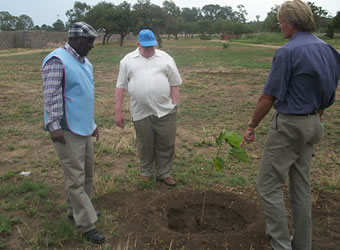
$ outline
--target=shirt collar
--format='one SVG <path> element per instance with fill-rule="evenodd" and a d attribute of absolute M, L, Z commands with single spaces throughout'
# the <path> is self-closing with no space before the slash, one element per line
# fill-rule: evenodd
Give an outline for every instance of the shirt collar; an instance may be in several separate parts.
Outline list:
<path fill-rule="evenodd" d="M 66 43 L 64 47 L 67 51 L 73 55 L 76 59 L 82 63 L 85 63 L 85 58 L 87 57 L 83 56 L 85 57 L 81 57 L 69 44 L 70 43 Z"/>
<path fill-rule="evenodd" d="M 290 40 L 293 40 L 297 38 L 297 37 L 304 36 L 312 35 L 312 33 L 310 32 L 304 32 L 300 31 L 296 33 Z"/>
<path fill-rule="evenodd" d="M 138 46 L 137 49 L 133 52 L 134 54 L 133 53 L 133 58 L 140 57 L 144 57 L 140 54 Z M 155 49 L 155 55 L 149 58 L 157 57 L 161 55 L 159 55 L 159 50 L 157 49 Z"/>

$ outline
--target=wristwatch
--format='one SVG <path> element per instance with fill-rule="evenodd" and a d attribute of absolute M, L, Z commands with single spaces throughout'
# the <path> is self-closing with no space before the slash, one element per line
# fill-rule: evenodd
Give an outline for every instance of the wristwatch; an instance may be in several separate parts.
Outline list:
<path fill-rule="evenodd" d="M 256 126 L 251 120 L 248 124 L 248 128 L 249 127 L 253 129 L 257 128 L 256 127 Z"/>

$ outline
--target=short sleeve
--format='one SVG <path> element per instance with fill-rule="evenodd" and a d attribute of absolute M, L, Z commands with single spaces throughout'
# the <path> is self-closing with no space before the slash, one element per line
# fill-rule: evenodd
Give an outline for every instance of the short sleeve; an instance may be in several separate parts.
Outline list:
<path fill-rule="evenodd" d="M 116 86 L 117 88 L 128 89 L 128 78 L 126 68 L 126 60 L 124 59 L 120 61 L 120 67 L 118 76 Z"/>
<path fill-rule="evenodd" d="M 273 59 L 272 66 L 271 70 L 269 74 L 265 85 L 263 91 L 264 94 L 269 95 L 275 97 L 279 101 L 283 101 L 285 98 L 288 89 L 290 76 L 291 76 L 291 65 L 289 57 L 289 53 L 283 49 L 279 49 Z"/>
<path fill-rule="evenodd" d="M 173 58 L 171 57 L 170 56 L 169 70 L 168 81 L 169 79 L 170 86 L 177 86 L 182 84 L 182 79 L 179 72 L 175 62 Z"/>

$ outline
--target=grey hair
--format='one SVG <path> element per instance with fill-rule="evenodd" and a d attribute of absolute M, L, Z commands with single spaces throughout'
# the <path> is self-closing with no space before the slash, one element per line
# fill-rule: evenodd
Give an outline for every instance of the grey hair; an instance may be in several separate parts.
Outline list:
<path fill-rule="evenodd" d="M 288 0 L 290 1 L 285 1 L 280 7 L 277 14 L 277 19 L 279 20 L 283 18 L 284 18 L 286 22 L 287 22 L 295 28 L 296 28 L 300 31 L 305 32 L 311 32 L 315 30 L 316 29 L 316 25 L 315 23 L 313 14 L 308 4 L 300 0 Z"/>

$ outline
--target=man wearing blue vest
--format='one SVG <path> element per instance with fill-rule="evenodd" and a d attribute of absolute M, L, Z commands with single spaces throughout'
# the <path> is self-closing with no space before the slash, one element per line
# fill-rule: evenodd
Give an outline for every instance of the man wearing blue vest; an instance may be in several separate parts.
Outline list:
<path fill-rule="evenodd" d="M 95 223 L 99 214 L 95 209 L 91 201 L 91 197 L 93 182 L 93 173 L 94 157 L 92 139 L 94 135 L 98 141 L 99 135 L 97 127 L 94 121 L 94 92 L 93 69 L 91 64 L 86 57 L 88 53 L 94 46 L 93 44 L 95 39 L 98 35 L 91 25 L 83 22 L 76 22 L 70 26 L 68 33 L 68 41 L 63 48 L 58 48 L 45 57 L 42 64 L 43 95 L 44 103 L 44 120 L 45 130 L 49 131 L 50 135 L 63 167 L 65 188 L 68 196 L 67 205 L 68 218 L 72 219 L 88 241 L 99 244 L 105 241 L 105 237 L 96 230 Z"/>

